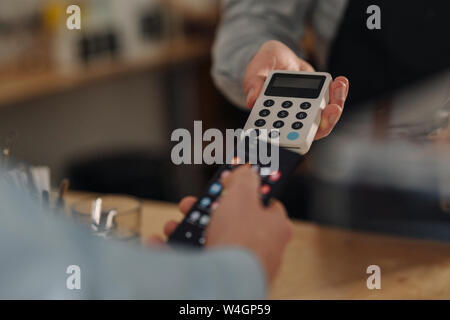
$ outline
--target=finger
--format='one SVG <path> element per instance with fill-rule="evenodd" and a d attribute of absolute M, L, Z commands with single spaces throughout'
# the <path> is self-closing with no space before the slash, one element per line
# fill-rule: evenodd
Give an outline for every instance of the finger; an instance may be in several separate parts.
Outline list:
<path fill-rule="evenodd" d="M 259 190 L 260 180 L 257 174 L 251 169 L 250 165 L 246 164 L 247 165 L 242 165 L 236 169 L 232 171 L 233 172 L 223 179 L 222 183 L 226 192 L 226 196 L 231 195 L 237 199 L 243 195 L 250 201 L 254 201 L 259 198 Z"/>
<path fill-rule="evenodd" d="M 244 83 L 244 91 L 247 95 L 246 102 L 246 106 L 251 109 L 254 105 L 261 91 L 263 86 L 266 79 L 266 77 L 262 76 L 254 76 L 247 80 L 248 81 Z"/>
<path fill-rule="evenodd" d="M 238 166 L 236 168 L 223 178 L 221 180 L 223 187 L 228 189 L 232 187 L 235 184 L 241 181 L 246 175 L 250 175 L 253 171 L 249 163 L 245 163 Z"/>
<path fill-rule="evenodd" d="M 299 71 L 313 72 L 315 71 L 313 67 L 307 62 L 302 59 L 299 59 Z"/>
<path fill-rule="evenodd" d="M 349 87 L 349 83 L 348 79 L 342 76 L 339 76 L 332 82 L 330 86 L 329 99 L 329 104 L 336 104 L 343 108 L 344 106 L 345 101 L 347 97 Z"/>
<path fill-rule="evenodd" d="M 346 85 L 347 91 L 346 93 L 348 94 L 349 88 L 349 80 L 344 76 L 339 76 L 336 78 L 334 79 L 340 82 L 342 82 Z"/>
<path fill-rule="evenodd" d="M 255 84 L 262 82 L 263 83 L 271 71 L 275 68 L 277 60 L 273 54 L 264 53 L 266 52 L 260 50 L 248 65 L 246 69 L 243 83 L 243 87 L 244 93 L 248 94 L 252 88 L 254 88 Z"/>
<path fill-rule="evenodd" d="M 179 208 L 180 212 L 184 215 L 187 213 L 197 200 L 197 198 L 192 196 L 188 196 L 184 198 L 179 202 Z"/>
<path fill-rule="evenodd" d="M 277 59 L 273 56 L 267 56 L 263 53 L 258 53 L 249 64 L 247 67 L 243 83 L 243 88 L 244 92 L 247 96 L 246 105 L 249 109 L 253 107 L 261 91 L 265 81 L 270 72 L 275 68 L 276 63 Z"/>
<path fill-rule="evenodd" d="M 276 200 L 272 200 L 267 208 L 267 210 L 271 212 L 272 213 L 280 215 L 284 217 L 287 217 L 287 213 L 285 208 L 283 204 L 280 201 Z"/>
<path fill-rule="evenodd" d="M 179 223 L 173 220 L 169 220 L 164 226 L 164 234 L 168 237 L 170 236 L 177 227 L 179 224 Z"/>
<path fill-rule="evenodd" d="M 329 135 L 339 120 L 342 113 L 342 109 L 339 105 L 335 104 L 328 104 L 322 112 L 320 125 L 315 137 L 315 141 L 316 140 L 323 138 Z"/>

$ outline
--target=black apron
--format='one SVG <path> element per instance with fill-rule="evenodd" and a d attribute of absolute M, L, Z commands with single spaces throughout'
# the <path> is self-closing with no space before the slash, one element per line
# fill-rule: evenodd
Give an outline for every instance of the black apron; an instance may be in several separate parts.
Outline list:
<path fill-rule="evenodd" d="M 376 99 L 392 94 L 405 87 L 449 68 L 450 50 L 450 0 L 413 1 L 397 0 L 350 0 L 331 48 L 328 64 L 328 69 L 333 76 L 344 75 L 349 78 L 351 88 L 346 105 L 346 110 L 353 105 L 372 99 Z M 381 29 L 368 30 L 366 22 L 370 14 L 366 13 L 367 7 L 373 4 L 378 5 L 381 10 Z"/>

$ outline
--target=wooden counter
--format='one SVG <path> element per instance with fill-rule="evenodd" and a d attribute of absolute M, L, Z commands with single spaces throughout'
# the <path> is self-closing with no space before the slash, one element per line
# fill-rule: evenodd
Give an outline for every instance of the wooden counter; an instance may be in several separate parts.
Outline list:
<path fill-rule="evenodd" d="M 313 223 L 295 222 L 293 238 L 287 249 L 279 275 L 270 291 L 270 298 L 275 299 L 450 299 L 450 244 L 355 232 L 320 226 Z M 141 236 L 143 241 L 154 234 L 163 235 L 162 231 L 164 223 L 171 219 L 182 219 L 176 205 L 168 203 L 147 200 L 143 202 L 142 213 Z M 381 290 L 369 290 L 366 286 L 367 277 L 366 270 L 369 265 L 378 265 L 381 269 Z M 68 199 L 70 204 L 84 194 L 71 192 Z"/>

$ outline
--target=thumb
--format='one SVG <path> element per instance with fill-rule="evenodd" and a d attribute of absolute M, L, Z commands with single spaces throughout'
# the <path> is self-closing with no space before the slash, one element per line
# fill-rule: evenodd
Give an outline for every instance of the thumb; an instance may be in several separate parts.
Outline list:
<path fill-rule="evenodd" d="M 226 191 L 226 195 L 233 199 L 240 199 L 244 197 L 246 201 L 250 202 L 254 201 L 259 198 L 259 190 L 260 180 L 258 175 L 251 169 L 250 165 L 246 164 L 241 166 L 236 169 L 229 175 L 224 178 L 222 182 L 223 186 Z"/>
<path fill-rule="evenodd" d="M 246 106 L 251 109 L 254 105 L 261 91 L 263 86 L 266 79 L 266 77 L 260 76 L 254 76 L 245 81 L 244 86 L 244 91 L 247 95 L 246 102 Z"/>

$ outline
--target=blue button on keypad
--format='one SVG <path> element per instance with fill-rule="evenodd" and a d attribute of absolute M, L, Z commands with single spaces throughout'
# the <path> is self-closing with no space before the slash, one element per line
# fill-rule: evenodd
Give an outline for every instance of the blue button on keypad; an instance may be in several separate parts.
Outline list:
<path fill-rule="evenodd" d="M 290 132 L 287 136 L 288 139 L 290 140 L 294 140 L 298 139 L 299 135 L 297 132 Z"/>

